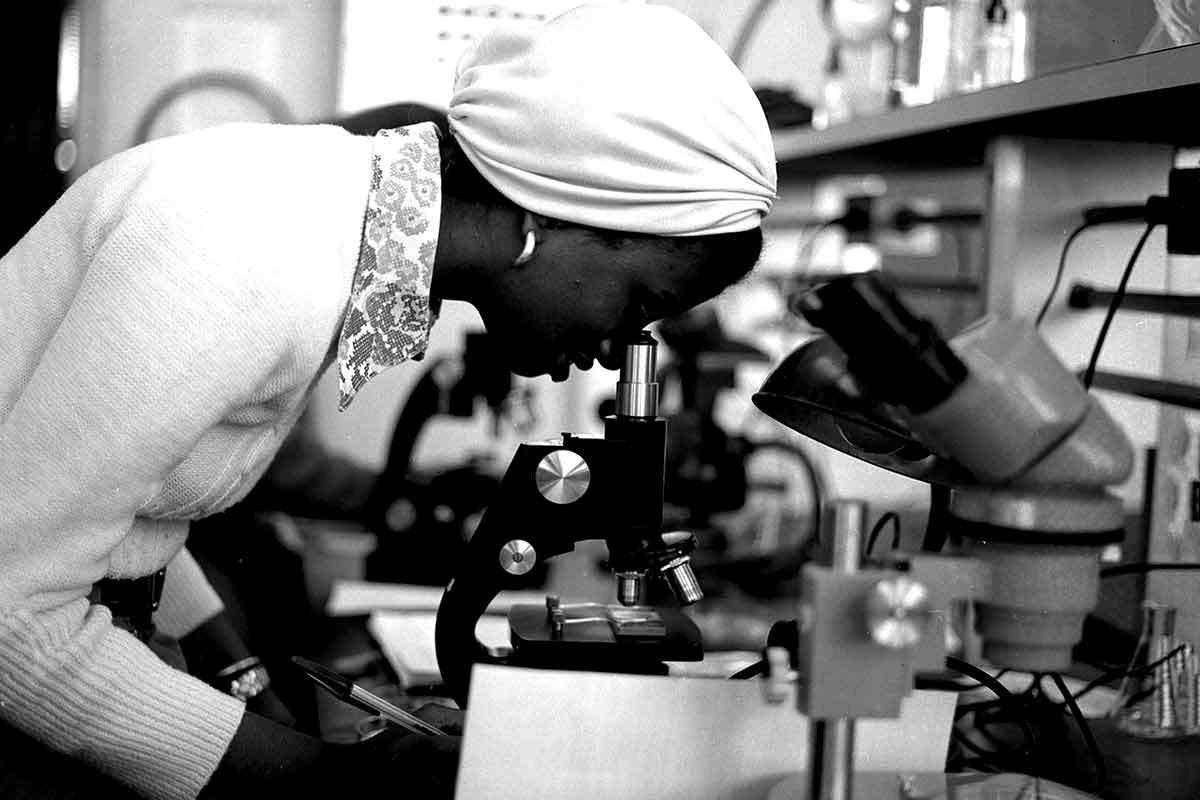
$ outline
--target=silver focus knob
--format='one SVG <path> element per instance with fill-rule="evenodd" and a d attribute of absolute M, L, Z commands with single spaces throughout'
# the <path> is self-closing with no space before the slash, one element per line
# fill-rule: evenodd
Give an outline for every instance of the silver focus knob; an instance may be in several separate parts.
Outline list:
<path fill-rule="evenodd" d="M 880 580 L 871 588 L 866 599 L 866 608 L 868 629 L 873 640 L 883 646 L 896 649 L 911 647 L 921 640 L 932 614 L 929 595 L 925 585 L 904 576 Z"/>
<path fill-rule="evenodd" d="M 536 551 L 532 544 L 522 539 L 515 539 L 507 542 L 501 547 L 499 554 L 499 562 L 503 570 L 511 575 L 518 576 L 528 573 L 537 564 L 537 556 Z"/>
<path fill-rule="evenodd" d="M 535 479 L 537 487 L 542 496 L 553 503 L 565 505 L 576 501 L 585 494 L 590 484 L 590 468 L 585 460 L 576 452 L 565 449 L 556 449 L 542 458 L 535 471 Z"/>

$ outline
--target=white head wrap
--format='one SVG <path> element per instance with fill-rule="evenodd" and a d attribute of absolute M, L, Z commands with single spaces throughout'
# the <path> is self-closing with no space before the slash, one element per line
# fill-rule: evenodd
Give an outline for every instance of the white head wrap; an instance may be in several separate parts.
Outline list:
<path fill-rule="evenodd" d="M 688 236 L 740 231 L 757 227 L 776 196 L 776 169 L 772 139 L 760 104 L 740 71 L 701 28 L 681 13 L 667 7 L 635 3 L 581 5 L 529 31 L 498 30 L 479 39 L 460 61 L 448 115 L 450 127 L 468 157 L 488 182 L 520 207 L 548 217 L 599 228 L 671 236 Z"/>

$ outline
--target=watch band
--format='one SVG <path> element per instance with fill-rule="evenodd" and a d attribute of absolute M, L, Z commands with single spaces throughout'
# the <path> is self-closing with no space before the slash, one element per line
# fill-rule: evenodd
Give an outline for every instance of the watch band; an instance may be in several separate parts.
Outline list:
<path fill-rule="evenodd" d="M 215 685 L 234 697 L 246 701 L 262 693 L 270 684 L 269 674 L 259 658 L 252 656 L 235 662 L 220 670 L 216 675 Z"/>

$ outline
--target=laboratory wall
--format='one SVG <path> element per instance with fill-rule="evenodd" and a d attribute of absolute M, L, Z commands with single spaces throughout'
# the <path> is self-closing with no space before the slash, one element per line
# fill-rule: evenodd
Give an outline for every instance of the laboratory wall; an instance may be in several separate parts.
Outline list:
<path fill-rule="evenodd" d="M 70 173 L 75 177 L 104 158 L 147 139 L 229 121 L 309 121 L 329 118 L 335 107 L 341 4 L 335 0 L 160 0 L 89 0 L 75 4 L 80 20 L 79 109 L 73 133 L 78 146 L 78 158 Z"/>

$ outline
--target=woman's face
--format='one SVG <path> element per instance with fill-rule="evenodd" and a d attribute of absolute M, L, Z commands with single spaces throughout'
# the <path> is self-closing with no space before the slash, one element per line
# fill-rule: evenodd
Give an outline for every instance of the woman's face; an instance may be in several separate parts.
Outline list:
<path fill-rule="evenodd" d="M 596 361 L 609 368 L 619 368 L 622 358 L 621 343 L 650 323 L 681 312 L 720 293 L 727 284 L 718 276 L 701 274 L 695 246 L 665 247 L 640 239 L 614 247 L 577 228 L 549 229 L 530 263 L 508 268 L 488 296 L 474 302 L 490 335 L 497 339 L 512 371 L 525 376 L 548 374 L 557 380 L 566 379 L 571 364 L 586 370 Z"/>

